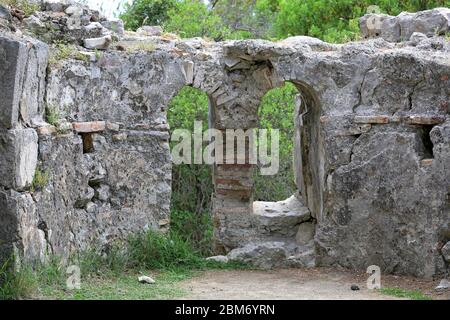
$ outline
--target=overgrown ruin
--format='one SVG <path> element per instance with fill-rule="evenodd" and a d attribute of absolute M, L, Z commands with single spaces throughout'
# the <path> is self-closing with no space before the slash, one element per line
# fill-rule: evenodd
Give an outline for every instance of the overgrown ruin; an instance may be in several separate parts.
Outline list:
<path fill-rule="evenodd" d="M 440 33 L 450 31 L 450 9 L 439 9 L 408 16 L 407 20 L 391 17 L 383 19 L 394 26 L 391 33 L 362 30 L 364 35 L 377 38 L 341 45 L 329 44 L 313 38 L 299 36 L 276 42 L 253 40 L 210 42 L 200 39 L 181 39 L 154 28 L 144 28 L 137 33 L 125 32 L 119 20 L 107 20 L 88 8 L 66 2 L 43 1 L 42 11 L 21 21 L 5 14 L 0 15 L 0 256 L 4 258 L 14 254 L 28 260 L 44 260 L 50 253 L 65 256 L 94 244 L 106 246 L 133 233 L 149 229 L 165 231 L 170 227 L 171 159 L 166 113 L 170 100 L 185 86 L 192 86 L 208 94 L 210 105 L 210 126 L 219 130 L 258 128 L 258 106 L 265 93 L 290 81 L 300 91 L 295 122 L 295 168 L 298 193 L 285 201 L 277 203 L 254 203 L 252 196 L 252 164 L 215 164 L 213 206 L 217 252 L 231 259 L 251 262 L 263 268 L 280 267 L 339 266 L 364 270 L 370 265 L 379 265 L 384 273 L 406 274 L 421 277 L 439 276 L 448 272 L 450 257 L 450 41 Z M 78 47 L 65 59 L 57 59 L 44 41 L 54 42 L 61 39 Z M 58 123 L 48 123 L 48 113 L 57 115 Z M 43 183 L 36 183 L 36 174 Z"/>

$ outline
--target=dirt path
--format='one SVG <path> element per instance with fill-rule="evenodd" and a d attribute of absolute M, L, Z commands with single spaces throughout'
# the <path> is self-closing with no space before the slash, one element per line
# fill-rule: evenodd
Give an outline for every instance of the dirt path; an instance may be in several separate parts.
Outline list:
<path fill-rule="evenodd" d="M 339 271 L 321 268 L 304 270 L 294 269 L 287 269 L 272 271 L 209 271 L 183 283 L 181 287 L 191 293 L 183 299 L 210 299 L 225 300 L 242 299 L 247 300 L 256 299 L 260 300 L 269 299 L 303 300 L 316 299 L 368 300 L 379 299 L 398 299 L 398 298 L 382 295 L 377 292 L 367 290 L 366 285 L 367 274 L 361 273 L 352 273 L 348 271 Z M 397 287 L 410 290 L 418 290 L 436 299 L 449 298 L 449 296 L 436 295 L 433 289 L 439 282 L 433 281 L 419 280 L 414 278 L 387 276 L 382 278 L 382 286 L 393 288 Z M 359 285 L 360 291 L 353 291 L 349 288 L 354 284 Z"/>

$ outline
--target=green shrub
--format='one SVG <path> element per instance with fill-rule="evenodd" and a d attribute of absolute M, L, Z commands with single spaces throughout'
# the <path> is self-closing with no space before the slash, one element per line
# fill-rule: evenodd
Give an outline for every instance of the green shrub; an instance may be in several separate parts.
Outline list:
<path fill-rule="evenodd" d="M 41 190 L 47 185 L 50 179 L 50 171 L 46 170 L 47 171 L 41 171 L 41 169 L 37 168 L 35 172 L 35 173 L 31 187 L 31 191 L 33 192 Z"/>
<path fill-rule="evenodd" d="M 205 257 L 213 255 L 213 228 L 212 217 L 210 211 L 205 210 L 200 212 L 176 211 L 172 211 L 171 218 L 171 232 L 176 234 L 183 240 L 191 244 L 194 250 L 198 251 L 199 254 Z"/>
<path fill-rule="evenodd" d="M 168 18 L 168 11 L 176 6 L 177 0 L 136 0 L 131 4 L 125 4 L 125 12 L 119 17 L 124 21 L 126 29 L 135 30 L 144 25 L 161 25 L 166 22 Z"/>
<path fill-rule="evenodd" d="M 49 65 L 51 66 L 55 66 L 55 67 L 59 66 L 61 62 L 72 57 L 78 59 L 80 58 L 79 53 L 77 49 L 74 45 L 68 44 L 62 41 L 58 41 L 53 44 L 53 48 L 50 50 L 49 59 Z"/>
<path fill-rule="evenodd" d="M 0 0 L 0 4 L 16 8 L 23 11 L 26 16 L 30 16 L 31 15 L 40 9 L 40 7 L 38 3 L 34 3 L 29 1 L 30 0 Z"/>
<path fill-rule="evenodd" d="M 151 231 L 132 237 L 129 243 L 129 256 L 130 262 L 133 267 L 151 269 L 173 269 L 183 267 L 189 267 L 198 265 L 202 260 L 193 250 L 189 242 L 184 240 L 179 236 L 174 233 L 167 235 Z"/>
<path fill-rule="evenodd" d="M 209 10 L 203 1 L 193 0 L 180 0 L 176 5 L 168 11 L 168 18 L 163 25 L 166 31 L 175 33 L 179 35 L 183 38 L 204 37 L 220 40 L 228 38 L 232 31 L 225 25 L 220 16 L 216 15 L 213 11 Z"/>
<path fill-rule="evenodd" d="M 261 176 L 259 170 L 255 170 L 253 178 L 254 180 L 254 199 L 257 201 L 280 201 L 286 199 L 295 193 L 296 189 L 293 166 L 293 149 L 295 96 L 299 93 L 296 88 L 292 83 L 286 83 L 283 87 L 270 90 L 262 99 L 259 109 L 259 128 L 268 129 L 270 134 L 270 129 L 278 129 L 280 134 L 279 148 L 280 166 L 278 173 L 272 176 Z"/>

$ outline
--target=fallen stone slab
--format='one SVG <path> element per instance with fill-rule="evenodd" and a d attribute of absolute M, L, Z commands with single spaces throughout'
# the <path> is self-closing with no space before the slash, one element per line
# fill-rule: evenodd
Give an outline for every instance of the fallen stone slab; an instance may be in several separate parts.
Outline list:
<path fill-rule="evenodd" d="M 139 282 L 143 284 L 153 284 L 157 282 L 152 278 L 148 276 L 140 276 L 138 279 Z"/>
<path fill-rule="evenodd" d="M 290 236 L 294 237 L 297 233 L 299 224 L 305 222 L 311 218 L 311 214 L 308 208 L 301 203 L 295 195 L 286 200 L 277 202 L 253 202 L 253 216 L 255 222 L 255 226 L 259 231 L 260 234 L 267 234 L 285 236 Z"/>
<path fill-rule="evenodd" d="M 98 38 L 92 38 L 86 39 L 83 41 L 84 45 L 84 47 L 88 49 L 107 50 L 112 42 L 112 37 L 109 35 L 106 36 Z"/>
<path fill-rule="evenodd" d="M 214 256 L 206 258 L 206 261 L 212 261 L 220 263 L 225 263 L 225 264 L 229 262 L 229 258 L 226 256 L 220 255 L 218 256 Z"/>

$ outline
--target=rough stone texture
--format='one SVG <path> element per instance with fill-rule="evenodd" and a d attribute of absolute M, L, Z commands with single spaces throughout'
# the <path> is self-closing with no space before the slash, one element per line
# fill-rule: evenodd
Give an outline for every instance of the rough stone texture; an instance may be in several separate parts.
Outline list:
<path fill-rule="evenodd" d="M 450 263 L 450 241 L 448 242 L 442 247 L 441 251 L 444 258 L 447 263 Z"/>
<path fill-rule="evenodd" d="M 430 10 L 424 11 L 413 14 L 404 12 L 395 17 L 382 14 L 370 14 L 363 16 L 360 20 L 360 26 L 363 37 L 367 39 L 368 38 L 381 37 L 387 41 L 394 42 L 407 41 L 415 33 L 422 33 L 429 37 L 437 35 L 444 35 L 450 31 L 450 8 L 437 8 Z"/>
<path fill-rule="evenodd" d="M 4 132 L 0 132 L 0 174 L 2 178 L 0 181 L 0 186 L 8 188 L 13 188 L 17 190 L 21 190 L 28 186 L 30 186 L 33 180 L 37 163 L 38 153 L 38 138 L 36 132 L 32 129 L 25 129 L 21 130 L 11 130 Z"/>
<path fill-rule="evenodd" d="M 0 35 L 0 68 L 2 72 L 0 74 L 0 84 L 3 89 L 3 95 L 0 101 L 0 128 L 10 129 L 18 125 L 19 121 L 29 126 L 33 121 L 42 121 L 42 116 L 44 112 L 43 99 L 44 101 L 46 69 L 48 58 L 48 46 L 42 42 L 32 39 L 9 39 Z"/>
<path fill-rule="evenodd" d="M 110 35 L 105 36 L 100 38 L 95 38 L 85 39 L 84 42 L 84 47 L 88 49 L 92 49 L 105 50 L 109 47 L 112 41 L 112 39 Z"/>
<path fill-rule="evenodd" d="M 254 265 L 259 268 L 265 269 L 269 269 L 282 266 L 287 257 L 286 247 L 285 243 L 281 242 L 266 242 L 262 243 L 252 243 L 240 248 L 232 250 L 228 255 L 229 261 L 236 262 L 241 262 L 248 263 Z"/>
<path fill-rule="evenodd" d="M 0 127 L 3 128 L 9 129 L 15 126 L 18 121 L 19 104 L 23 81 L 24 72 L 26 64 L 26 46 L 24 43 L 3 37 L 0 37 L 0 85 L 2 88 L 2 98 L 0 101 Z"/>
<path fill-rule="evenodd" d="M 378 264 L 384 273 L 408 274 L 425 277 L 442 274 L 447 270 L 441 246 L 449 241 L 450 121 L 450 43 L 443 37 L 412 36 L 415 31 L 429 35 L 423 20 L 439 25 L 444 9 L 420 14 L 404 14 L 383 20 L 394 28 L 388 40 L 378 39 L 341 45 L 328 44 L 309 37 L 294 37 L 276 43 L 259 40 L 232 41 L 213 43 L 198 39 L 181 40 L 164 35 L 160 37 L 127 32 L 109 49 L 98 56 L 88 49 L 86 61 L 70 59 L 51 65 L 45 79 L 46 57 L 28 45 L 32 40 L 7 34 L 0 37 L 0 67 L 8 71 L 0 75 L 0 81 L 5 91 L 0 110 L 1 163 L 2 187 L 16 190 L 2 190 L 0 218 L 9 222 L 1 225 L 5 247 L 31 259 L 40 258 L 47 252 L 65 255 L 94 245 L 106 248 L 115 240 L 146 229 L 167 231 L 169 224 L 171 172 L 167 110 L 171 99 L 187 84 L 208 94 L 210 105 L 210 125 L 224 133 L 226 129 L 250 129 L 258 126 L 258 108 L 264 94 L 287 81 L 294 83 L 299 92 L 296 103 L 294 153 L 298 194 L 282 203 L 253 203 L 252 163 L 215 164 L 213 208 L 217 249 L 233 260 L 248 261 L 265 268 L 281 266 L 338 266 L 364 270 L 371 264 Z M 95 22 L 107 21 L 93 11 L 69 9 L 69 4 L 47 1 L 44 6 L 48 11 L 35 13 L 42 22 L 58 20 L 58 32 L 36 35 L 53 40 L 65 33 L 76 46 L 88 38 L 105 36 Z M 39 134 L 39 169 L 50 174 L 48 183 L 35 189 L 31 196 L 32 158 L 22 157 L 25 145 L 23 136 L 36 138 L 35 129 Z M 44 104 L 54 107 L 60 118 L 58 127 L 43 123 Z M 37 241 L 22 241 L 20 230 L 30 230 L 30 238 Z M 67 25 L 67 17 L 78 19 L 74 25 Z M 395 43 L 399 33 L 406 42 Z M 27 60 L 36 67 L 27 69 Z M 25 220 L 19 223 L 22 212 Z"/>
<path fill-rule="evenodd" d="M 36 212 L 36 207 L 31 195 L 23 193 L 19 193 L 12 190 L 0 191 L 0 256 L 5 257 L 10 257 L 14 254 L 18 254 L 22 257 L 32 260 L 44 261 L 47 248 L 47 243 L 45 237 L 45 233 L 41 228 L 40 221 Z"/>

